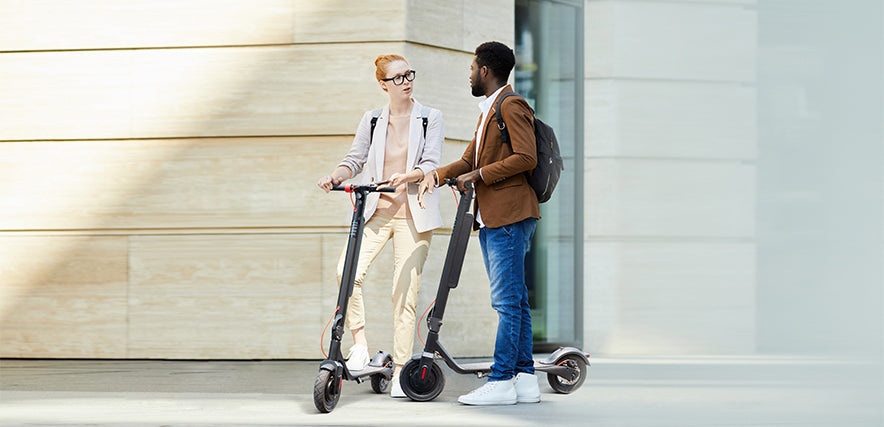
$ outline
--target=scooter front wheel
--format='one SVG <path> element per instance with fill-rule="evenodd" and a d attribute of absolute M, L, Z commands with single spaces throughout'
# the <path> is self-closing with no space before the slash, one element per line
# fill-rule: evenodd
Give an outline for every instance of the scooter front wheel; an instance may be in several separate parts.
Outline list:
<path fill-rule="evenodd" d="M 404 392 L 411 400 L 424 402 L 435 399 L 443 390 L 445 383 L 445 378 L 442 370 L 438 363 L 434 362 L 427 368 L 421 368 L 421 359 L 412 359 L 403 367 L 399 377 L 400 384 Z"/>
<path fill-rule="evenodd" d="M 573 354 L 569 354 L 556 361 L 556 365 L 569 368 L 571 371 L 571 375 L 567 377 L 560 376 L 547 373 L 547 379 L 552 389 L 559 393 L 568 394 L 579 388 L 586 379 L 588 372 L 586 362 L 580 357 Z"/>
<path fill-rule="evenodd" d="M 314 387 L 314 403 L 317 409 L 323 413 L 330 413 L 336 406 L 340 397 L 341 391 L 342 380 L 332 372 L 328 370 L 321 369 L 315 380 Z"/>

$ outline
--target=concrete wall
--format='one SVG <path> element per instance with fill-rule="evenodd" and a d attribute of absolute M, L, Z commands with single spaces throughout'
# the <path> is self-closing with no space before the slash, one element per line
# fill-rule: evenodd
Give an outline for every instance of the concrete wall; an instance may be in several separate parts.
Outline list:
<path fill-rule="evenodd" d="M 873 359 L 882 356 L 882 267 L 884 216 L 881 199 L 884 192 L 884 127 L 882 123 L 884 84 L 884 6 L 877 0 L 833 3 L 825 0 L 713 1 L 587 0 L 586 9 L 585 259 L 584 344 L 589 350 L 609 354 L 795 354 Z"/>
<path fill-rule="evenodd" d="M 332 311 L 337 290 L 333 272 L 346 237 L 350 203 L 343 194 L 326 195 L 314 186 L 318 177 L 332 170 L 346 152 L 363 111 L 382 105 L 386 99 L 374 80 L 373 59 L 380 53 L 403 53 L 418 72 L 415 98 L 444 111 L 446 135 L 443 162 L 460 156 L 473 131 L 477 109 L 466 84 L 473 47 L 490 38 L 512 43 L 513 9 L 511 1 L 469 2 L 397 1 L 289 0 L 120 3 L 106 0 L 63 2 L 37 0 L 25 2 L 0 1 L 0 81 L 6 82 L 0 102 L 0 357 L 171 358 L 319 358 L 321 331 Z M 490 355 L 496 318 L 489 306 L 487 280 L 474 240 L 462 282 L 449 305 L 447 342 L 456 355 Z M 373 348 L 391 348 L 389 285 L 392 257 L 388 248 L 370 273 L 366 287 L 371 306 L 368 335 Z M 433 298 L 447 242 L 446 229 L 435 235 L 420 297 L 421 312 Z M 450 228 L 455 202 L 443 197 L 443 214 Z"/>
<path fill-rule="evenodd" d="M 586 1 L 585 168 L 585 241 L 584 345 L 587 350 L 607 354 L 743 354 L 755 351 L 755 159 L 757 155 L 755 65 L 757 52 L 755 1 L 656 1 L 592 0 Z"/>

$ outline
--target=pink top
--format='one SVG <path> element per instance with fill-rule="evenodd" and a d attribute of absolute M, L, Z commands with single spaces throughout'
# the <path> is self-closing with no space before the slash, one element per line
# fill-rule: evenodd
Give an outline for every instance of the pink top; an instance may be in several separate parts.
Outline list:
<path fill-rule="evenodd" d="M 406 168 L 409 136 L 410 115 L 391 117 L 388 126 L 385 147 L 383 170 L 383 179 L 389 179 L 392 174 L 397 173 L 403 174 L 407 172 Z M 393 218 L 411 218 L 408 207 L 405 184 L 398 186 L 396 193 L 380 193 L 376 213 Z"/>

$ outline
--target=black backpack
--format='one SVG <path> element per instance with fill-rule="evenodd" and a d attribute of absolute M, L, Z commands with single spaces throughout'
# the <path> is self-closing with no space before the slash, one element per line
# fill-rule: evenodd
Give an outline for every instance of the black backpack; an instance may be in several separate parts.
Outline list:
<path fill-rule="evenodd" d="M 537 164 L 532 173 L 527 175 L 527 181 L 536 194 L 539 203 L 544 203 L 550 199 L 563 169 L 563 162 L 557 140 L 553 130 L 549 125 L 534 116 L 534 132 L 536 140 L 537 156 Z M 496 113 L 498 125 L 501 132 L 501 139 L 503 143 L 509 143 L 509 135 L 501 113 L 502 100 L 510 96 L 519 96 L 514 92 L 508 92 L 501 95 L 497 102 Z"/>

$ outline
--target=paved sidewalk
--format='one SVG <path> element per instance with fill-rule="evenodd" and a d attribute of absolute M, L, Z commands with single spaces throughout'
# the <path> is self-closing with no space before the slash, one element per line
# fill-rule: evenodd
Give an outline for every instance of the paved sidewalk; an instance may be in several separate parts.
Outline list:
<path fill-rule="evenodd" d="M 312 388 L 318 365 L 317 361 L 162 361 L 0 360 L 0 426 L 52 425 L 197 426 L 353 425 L 392 426 L 525 426 L 544 425 L 573 426 L 884 426 L 881 367 L 875 363 L 796 358 L 711 357 L 707 358 L 594 358 L 584 387 L 569 395 L 554 394 L 540 373 L 542 403 L 499 407 L 468 407 L 456 403 L 457 396 L 483 383 L 474 377 L 457 375 L 446 369 L 446 388 L 435 401 L 420 403 L 372 393 L 368 383 L 345 382 L 339 406 L 330 414 L 318 414 L 313 405 Z"/>

